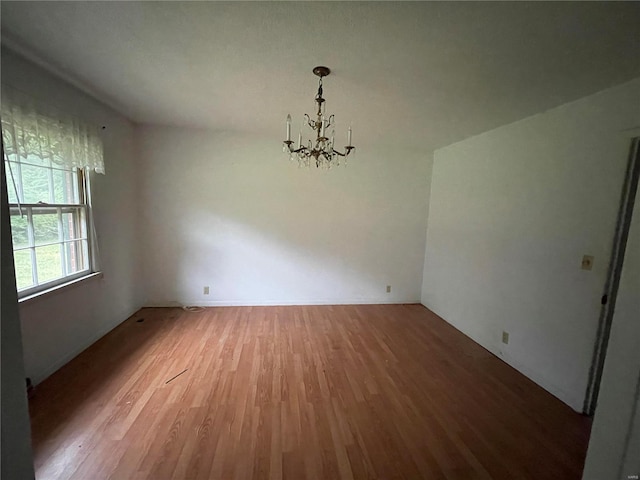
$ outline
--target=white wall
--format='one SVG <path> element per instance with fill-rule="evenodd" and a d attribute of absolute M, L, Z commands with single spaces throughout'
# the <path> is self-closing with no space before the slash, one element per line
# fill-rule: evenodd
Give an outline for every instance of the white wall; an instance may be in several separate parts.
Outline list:
<path fill-rule="evenodd" d="M 422 297 L 422 303 L 492 352 L 498 355 L 576 410 L 581 410 L 586 387 L 613 235 L 620 194 L 630 141 L 619 131 L 640 125 L 640 79 L 630 82 L 435 151 L 433 168 Z M 582 254 L 594 255 L 593 271 L 580 270 Z M 509 345 L 500 343 L 503 329 L 510 334 Z"/>
<path fill-rule="evenodd" d="M 640 338 L 640 192 L 637 193 L 622 273 L 597 407 L 595 415 L 583 478 L 587 480 L 614 479 L 625 479 L 640 474 L 640 351 L 638 344 Z"/>
<path fill-rule="evenodd" d="M 193 305 L 226 305 L 409 302 L 419 302 L 426 226 L 428 177 L 431 163 L 426 156 L 410 152 L 387 151 L 380 147 L 360 146 L 356 157 L 344 168 L 328 170 L 300 169 L 283 155 L 277 138 L 173 128 L 141 127 L 138 131 L 140 160 L 143 168 L 141 207 L 143 220 L 144 282 L 148 288 L 147 305 L 170 305 L 176 302 Z M 204 285 L 210 286 L 210 295 L 203 295 Z M 392 285 L 392 293 L 386 294 L 386 285 Z"/>
<path fill-rule="evenodd" d="M 133 145 L 133 126 L 129 121 L 109 108 L 29 62 L 3 48 L 2 53 L 2 83 L 49 102 L 63 110 L 95 124 L 108 127 L 103 131 L 106 175 L 92 175 L 91 180 L 96 228 L 98 234 L 103 278 L 88 280 L 76 286 L 20 304 L 26 374 L 36 383 L 43 379 L 124 320 L 142 305 L 139 281 L 137 234 L 137 183 Z"/>

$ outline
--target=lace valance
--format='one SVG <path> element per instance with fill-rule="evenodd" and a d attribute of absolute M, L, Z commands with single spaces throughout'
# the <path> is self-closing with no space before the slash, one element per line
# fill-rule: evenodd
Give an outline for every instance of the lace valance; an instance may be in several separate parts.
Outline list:
<path fill-rule="evenodd" d="M 64 114 L 53 108 L 3 85 L 1 109 L 2 132 L 5 153 L 9 159 L 17 157 L 22 158 L 34 156 L 61 166 L 88 169 L 104 174 L 103 147 L 98 128 L 69 115 Z"/>

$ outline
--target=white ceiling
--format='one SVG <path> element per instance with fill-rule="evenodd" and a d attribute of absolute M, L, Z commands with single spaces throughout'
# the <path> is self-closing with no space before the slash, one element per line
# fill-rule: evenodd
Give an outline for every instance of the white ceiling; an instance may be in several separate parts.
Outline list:
<path fill-rule="evenodd" d="M 3 43 L 40 58 L 136 122 L 181 125 L 268 135 L 279 141 L 284 135 L 284 118 L 289 111 L 298 123 L 304 113 L 312 113 L 318 79 L 310 72 L 315 65 L 328 65 L 334 72 L 324 81 L 328 112 L 337 114 L 339 134 L 353 121 L 354 143 L 378 145 L 381 138 L 398 147 L 434 149 L 640 76 L 640 2 L 390 2 L 21 2 L 1 1 Z"/>

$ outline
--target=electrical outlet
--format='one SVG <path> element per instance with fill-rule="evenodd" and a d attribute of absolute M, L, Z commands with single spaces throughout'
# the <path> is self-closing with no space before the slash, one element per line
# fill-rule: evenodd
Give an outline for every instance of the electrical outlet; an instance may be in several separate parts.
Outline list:
<path fill-rule="evenodd" d="M 387 285 L 386 288 L 386 292 L 389 293 L 391 292 L 391 285 Z"/>
<path fill-rule="evenodd" d="M 205 295 L 209 295 L 210 293 L 210 287 L 208 286 L 204 286 L 203 291 L 203 292 Z"/>
<path fill-rule="evenodd" d="M 594 257 L 590 255 L 584 255 L 581 264 L 581 268 L 584 270 L 591 270 L 593 265 Z"/>
<path fill-rule="evenodd" d="M 507 344 L 509 343 L 509 333 L 505 331 L 503 331 L 502 334 L 502 343 Z"/>

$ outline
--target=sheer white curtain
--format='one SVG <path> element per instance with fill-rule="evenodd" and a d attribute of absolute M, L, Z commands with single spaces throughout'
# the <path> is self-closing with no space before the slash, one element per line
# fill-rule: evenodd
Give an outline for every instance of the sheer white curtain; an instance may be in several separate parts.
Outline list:
<path fill-rule="evenodd" d="M 3 85 L 1 109 L 2 132 L 5 154 L 9 158 L 35 156 L 61 166 L 81 168 L 103 174 L 105 173 L 102 142 L 98 132 L 98 128 L 69 115 L 63 113 L 54 108 Z"/>

